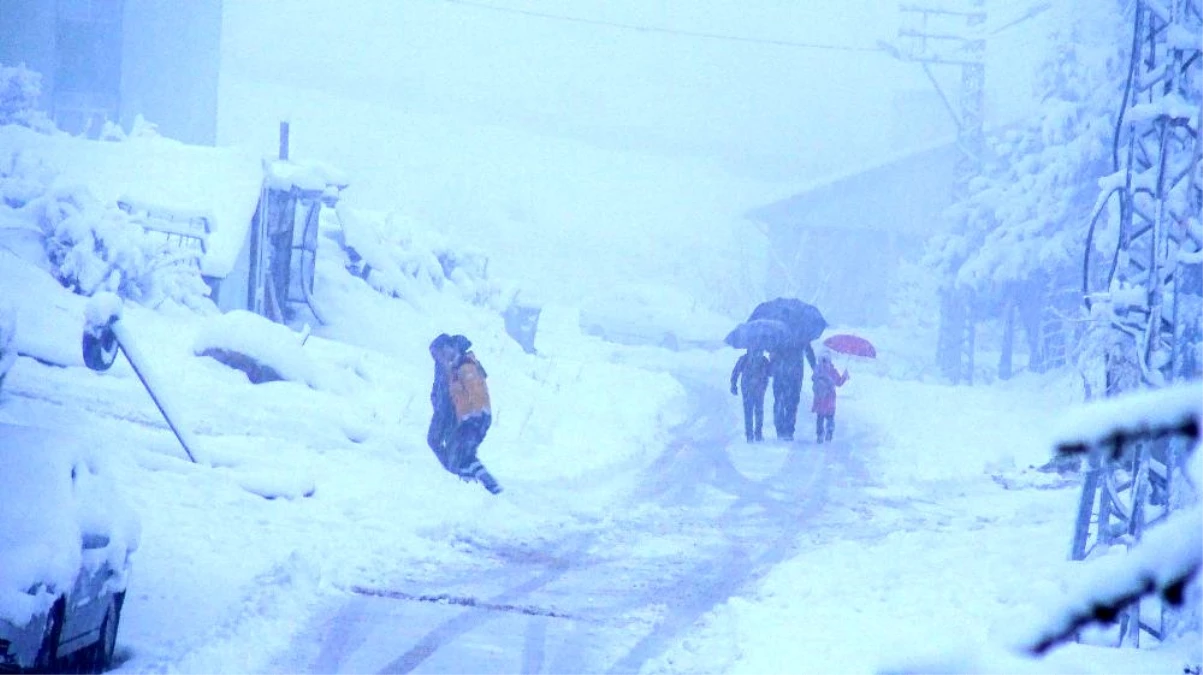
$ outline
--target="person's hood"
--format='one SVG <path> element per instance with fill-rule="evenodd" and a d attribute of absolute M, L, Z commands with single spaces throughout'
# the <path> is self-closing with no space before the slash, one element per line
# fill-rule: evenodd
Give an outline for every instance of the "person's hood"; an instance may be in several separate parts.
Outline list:
<path fill-rule="evenodd" d="M 430 353 L 433 355 L 441 348 L 452 343 L 452 337 L 445 333 L 441 333 L 430 343 L 429 348 Z"/>

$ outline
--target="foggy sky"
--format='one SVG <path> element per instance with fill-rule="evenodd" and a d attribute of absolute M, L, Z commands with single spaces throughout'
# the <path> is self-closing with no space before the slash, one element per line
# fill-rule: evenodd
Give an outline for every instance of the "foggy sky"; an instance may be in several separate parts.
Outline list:
<path fill-rule="evenodd" d="M 918 65 L 898 62 L 879 52 L 835 51 L 637 31 L 502 12 L 440 0 L 346 0 L 224 0 L 222 72 L 240 77 L 319 89 L 342 96 L 386 103 L 398 109 L 587 140 L 600 145 L 714 157 L 744 169 L 819 175 L 954 132 L 954 128 Z M 895 38 L 900 21 L 896 0 L 851 0 L 815 2 L 796 0 L 573 0 L 481 0 L 486 4 L 593 20 L 767 40 L 864 47 Z M 1032 60 L 1031 49 L 1013 49 L 1016 37 L 1003 35 L 991 42 L 992 55 L 1011 65 L 987 73 L 989 112 L 996 117 L 1012 117 L 1021 111 L 1029 86 L 1016 61 Z M 959 72 L 944 66 L 935 72 L 955 97 Z"/>

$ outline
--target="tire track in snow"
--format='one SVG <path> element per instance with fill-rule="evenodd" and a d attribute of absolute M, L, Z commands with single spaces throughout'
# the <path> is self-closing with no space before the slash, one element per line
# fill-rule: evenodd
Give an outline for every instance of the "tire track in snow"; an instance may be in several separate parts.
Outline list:
<path fill-rule="evenodd" d="M 601 524 L 587 523 L 567 538 L 539 543 L 540 548 L 473 542 L 481 556 L 477 569 L 450 570 L 440 581 L 392 590 L 408 596 L 451 594 L 496 608 L 492 611 L 475 607 L 431 607 L 432 603 L 362 598 L 351 600 L 298 637 L 297 644 L 320 645 L 317 658 L 304 664 L 289 663 L 293 670 L 334 673 L 344 669 L 388 673 L 465 671 L 478 672 L 635 672 L 674 645 L 704 614 L 743 592 L 798 549 L 805 534 L 826 540 L 820 518 L 827 503 L 832 468 L 859 483 L 864 470 L 852 465 L 845 445 L 796 442 L 785 446 L 771 442 L 742 449 L 742 423 L 725 390 L 710 382 L 682 377 L 694 415 L 675 430 L 675 440 L 652 463 L 627 499 L 616 503 L 616 516 Z M 745 460 L 759 451 L 775 466 L 758 478 L 741 472 L 731 455 L 736 448 Z M 495 611 L 503 606 L 538 608 L 539 612 Z M 389 645 L 371 638 L 390 635 Z"/>

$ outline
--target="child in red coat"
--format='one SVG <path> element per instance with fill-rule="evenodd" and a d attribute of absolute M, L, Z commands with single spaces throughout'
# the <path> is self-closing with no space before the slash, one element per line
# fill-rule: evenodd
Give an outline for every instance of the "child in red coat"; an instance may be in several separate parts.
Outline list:
<path fill-rule="evenodd" d="M 812 385 L 813 397 L 812 412 L 816 413 L 816 439 L 819 444 L 826 440 L 831 442 L 834 429 L 834 417 L 836 405 L 836 388 L 843 385 L 850 377 L 846 369 L 841 375 L 832 363 L 830 352 L 824 351 L 820 356 L 812 377 Z"/>

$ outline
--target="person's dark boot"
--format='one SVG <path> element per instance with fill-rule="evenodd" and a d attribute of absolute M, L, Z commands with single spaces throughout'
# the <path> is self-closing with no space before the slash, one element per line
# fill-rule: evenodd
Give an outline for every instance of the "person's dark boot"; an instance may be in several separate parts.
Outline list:
<path fill-rule="evenodd" d="M 502 493 L 503 489 L 492 475 L 487 470 L 482 467 L 476 474 L 476 477 L 485 488 L 487 490 L 492 494 L 497 494 Z"/>

